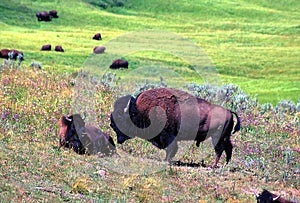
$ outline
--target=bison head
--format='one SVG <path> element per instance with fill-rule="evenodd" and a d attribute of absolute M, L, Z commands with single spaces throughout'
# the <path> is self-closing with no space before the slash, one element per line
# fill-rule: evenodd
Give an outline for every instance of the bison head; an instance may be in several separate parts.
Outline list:
<path fill-rule="evenodd" d="M 111 126 L 117 135 L 117 141 L 120 145 L 127 140 L 135 137 L 139 137 L 143 139 L 150 140 L 158 135 L 163 130 L 166 123 L 166 113 L 161 107 L 157 106 L 152 107 L 149 112 L 143 112 L 139 111 L 136 102 L 137 99 L 129 95 L 127 95 L 118 99 L 114 104 L 114 110 L 111 115 Z"/>
<path fill-rule="evenodd" d="M 85 153 L 85 149 L 79 138 L 78 133 L 81 134 L 84 129 L 85 124 L 83 120 L 79 114 L 74 114 L 76 115 L 68 116 L 62 116 L 60 123 L 61 126 L 59 134 L 60 140 L 60 146 L 65 146 L 63 147 L 71 148 L 76 152 L 80 154 L 81 154 Z"/>
<path fill-rule="evenodd" d="M 132 96 L 128 95 L 123 97 L 122 97 L 117 100 L 114 105 L 114 110 L 111 114 L 111 123 L 110 125 L 116 133 L 117 135 L 117 143 L 121 144 L 127 140 L 133 138 L 129 136 L 128 137 L 128 132 L 126 126 L 127 124 L 131 123 L 131 119 L 130 116 L 133 116 L 136 111 L 135 100 Z"/>
<path fill-rule="evenodd" d="M 258 195 L 257 193 L 256 195 L 257 203 L 270 203 L 281 202 L 280 200 L 279 202 L 280 195 L 278 196 L 273 194 L 266 190 L 262 190 L 264 191 L 262 193 Z"/>

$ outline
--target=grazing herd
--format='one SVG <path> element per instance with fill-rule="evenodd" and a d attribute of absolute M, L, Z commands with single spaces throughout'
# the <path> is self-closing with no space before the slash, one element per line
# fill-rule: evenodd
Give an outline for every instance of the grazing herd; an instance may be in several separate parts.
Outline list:
<path fill-rule="evenodd" d="M 15 60 L 18 60 L 18 64 L 20 65 L 21 61 L 24 60 L 24 54 L 21 52 L 17 50 L 13 49 L 12 50 L 6 49 L 2 49 L 0 52 L 0 58 Z M 36 15 L 38 21 L 51 21 L 53 17 L 54 18 L 58 18 L 59 17 L 56 10 L 50 10 L 49 12 L 45 11 L 37 12 Z M 124 68 L 128 69 L 128 61 L 119 59 L 116 60 L 111 63 L 110 67 L 111 69 L 115 69 Z M 95 54 L 102 54 L 105 52 L 106 48 L 103 46 L 95 46 L 93 50 L 94 55 Z M 51 51 L 52 47 L 51 44 L 46 44 L 42 46 L 40 50 L 43 51 Z M 55 45 L 54 51 L 59 52 L 65 52 L 65 51 L 61 45 L 57 45 L 56 47 Z M 102 38 L 101 33 L 96 33 L 93 37 L 92 39 L 97 40 L 102 40 Z"/>

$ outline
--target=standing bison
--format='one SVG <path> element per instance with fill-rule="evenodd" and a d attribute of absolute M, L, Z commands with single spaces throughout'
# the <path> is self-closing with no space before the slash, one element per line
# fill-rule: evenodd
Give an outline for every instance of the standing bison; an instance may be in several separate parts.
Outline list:
<path fill-rule="evenodd" d="M 197 147 L 203 141 L 211 136 L 216 155 L 212 168 L 216 166 L 224 150 L 225 150 L 227 164 L 230 160 L 232 155 L 232 150 L 233 146 L 230 140 L 231 133 L 233 129 L 234 123 L 233 115 L 237 117 L 237 122 L 234 128 L 234 133 L 240 130 L 240 120 L 236 113 L 217 105 L 208 102 L 200 98 L 198 98 L 178 89 L 168 88 L 158 88 L 156 89 L 148 90 L 141 93 L 135 98 L 129 95 L 120 98 L 115 102 L 113 111 L 111 114 L 111 126 L 117 135 L 117 141 L 120 145 L 127 140 L 135 137 L 139 137 L 147 140 L 160 149 L 166 149 L 166 160 L 169 161 L 174 157 L 178 149 L 177 141 L 184 140 L 195 140 Z"/>
<path fill-rule="evenodd" d="M 63 50 L 62 46 L 58 45 L 56 46 L 55 47 L 55 51 L 60 52 L 64 52 L 64 48 Z"/>
<path fill-rule="evenodd" d="M 113 62 L 110 66 L 111 69 L 115 69 L 124 68 L 128 69 L 128 61 L 119 59 L 118 59 L 114 61 Z"/>
<path fill-rule="evenodd" d="M 93 38 L 95 40 L 102 40 L 101 35 L 100 33 L 96 33 Z"/>
<path fill-rule="evenodd" d="M 116 152 L 115 145 L 113 140 L 110 136 L 103 132 L 99 129 L 93 126 L 86 126 L 82 118 L 79 114 L 75 114 L 70 116 L 64 116 L 61 118 L 60 125 L 61 126 L 59 134 L 60 139 L 59 144 L 60 147 L 64 147 L 73 149 L 76 153 L 81 154 L 87 153 L 88 154 L 95 154 L 99 153 L 103 155 L 111 155 Z"/>
<path fill-rule="evenodd" d="M 49 15 L 53 18 L 58 18 L 57 11 L 55 10 L 51 10 L 50 12 L 49 10 Z"/>
<path fill-rule="evenodd" d="M 49 13 L 45 11 L 41 11 L 43 12 L 39 12 L 36 14 L 36 18 L 37 16 L 38 21 L 51 21 L 51 17 Z"/>
<path fill-rule="evenodd" d="M 106 48 L 103 46 L 96 46 L 95 48 L 94 46 L 93 53 L 96 54 L 100 54 L 104 53 L 104 52 Z"/>
<path fill-rule="evenodd" d="M 50 51 L 51 49 L 51 44 L 46 44 L 48 45 L 44 45 L 41 47 L 41 51 Z"/>

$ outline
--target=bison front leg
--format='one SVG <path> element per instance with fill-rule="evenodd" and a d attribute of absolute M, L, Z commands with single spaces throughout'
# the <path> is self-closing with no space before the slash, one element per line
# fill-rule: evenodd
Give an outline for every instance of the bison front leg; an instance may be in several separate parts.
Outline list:
<path fill-rule="evenodd" d="M 172 159 L 176 154 L 178 150 L 178 145 L 176 140 L 174 140 L 167 146 L 166 151 L 166 161 L 170 163 Z"/>

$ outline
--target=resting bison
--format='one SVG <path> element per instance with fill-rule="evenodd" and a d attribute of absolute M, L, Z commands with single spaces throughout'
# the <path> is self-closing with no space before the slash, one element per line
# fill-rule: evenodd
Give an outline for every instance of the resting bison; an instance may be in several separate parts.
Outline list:
<path fill-rule="evenodd" d="M 231 133 L 234 125 L 233 115 L 237 117 L 237 122 L 234 128 L 234 133 L 240 130 L 240 120 L 236 113 L 217 105 L 212 104 L 200 98 L 195 97 L 181 90 L 169 88 L 158 88 L 156 89 L 148 90 L 141 93 L 135 98 L 129 95 L 120 98 L 115 102 L 113 111 L 111 114 L 111 126 L 117 135 L 117 141 L 120 145 L 127 140 L 135 137 L 139 137 L 147 140 L 160 149 L 166 149 L 166 160 L 169 161 L 174 157 L 178 149 L 177 141 L 184 140 L 195 140 L 197 146 L 208 137 L 212 137 L 212 140 L 216 155 L 212 168 L 216 166 L 220 158 L 223 151 L 225 150 L 227 164 L 230 160 L 232 155 L 232 150 L 233 146 L 230 140 Z"/>
<path fill-rule="evenodd" d="M 51 17 L 49 13 L 45 11 L 41 11 L 43 12 L 39 12 L 36 14 L 36 18 L 37 16 L 38 21 L 51 21 Z"/>
<path fill-rule="evenodd" d="M 57 11 L 55 10 L 51 10 L 50 12 L 49 10 L 49 15 L 53 18 L 58 18 Z"/>
<path fill-rule="evenodd" d="M 44 45 L 41 47 L 41 51 L 50 51 L 51 49 L 51 44 L 46 44 L 48 45 Z"/>
<path fill-rule="evenodd" d="M 111 69 L 115 69 L 124 68 L 128 69 L 128 61 L 119 59 L 118 59 L 114 61 L 113 62 L 110 66 Z"/>
<path fill-rule="evenodd" d="M 64 52 L 64 48 L 63 50 L 62 46 L 57 45 L 55 48 L 55 51 L 60 52 Z"/>
<path fill-rule="evenodd" d="M 100 33 L 96 33 L 93 38 L 95 40 L 102 40 L 101 35 Z"/>
<path fill-rule="evenodd" d="M 94 46 L 93 53 L 96 54 L 100 54 L 104 53 L 104 52 L 106 48 L 103 46 L 96 46 L 95 48 Z"/>
<path fill-rule="evenodd" d="M 20 61 L 24 60 L 24 56 L 23 52 L 17 51 L 19 50 L 11 49 L 13 50 L 6 49 L 2 49 L 0 52 L 0 58 L 11 59 Z"/>
<path fill-rule="evenodd" d="M 61 147 L 63 146 L 67 148 L 72 148 L 76 153 L 81 154 L 87 153 L 88 154 L 95 154 L 99 153 L 103 155 L 111 155 L 116 152 L 115 145 L 113 139 L 108 135 L 103 132 L 99 129 L 93 126 L 85 126 L 84 121 L 79 114 L 75 114 L 70 116 L 62 116 L 60 123 L 61 126 L 59 134 L 60 139 L 59 146 Z"/>
<path fill-rule="evenodd" d="M 258 195 L 256 194 L 257 203 L 294 203 L 294 202 L 287 200 L 284 199 L 279 196 L 281 195 L 276 195 L 266 190 L 262 190 L 264 191 L 262 193 Z"/>

